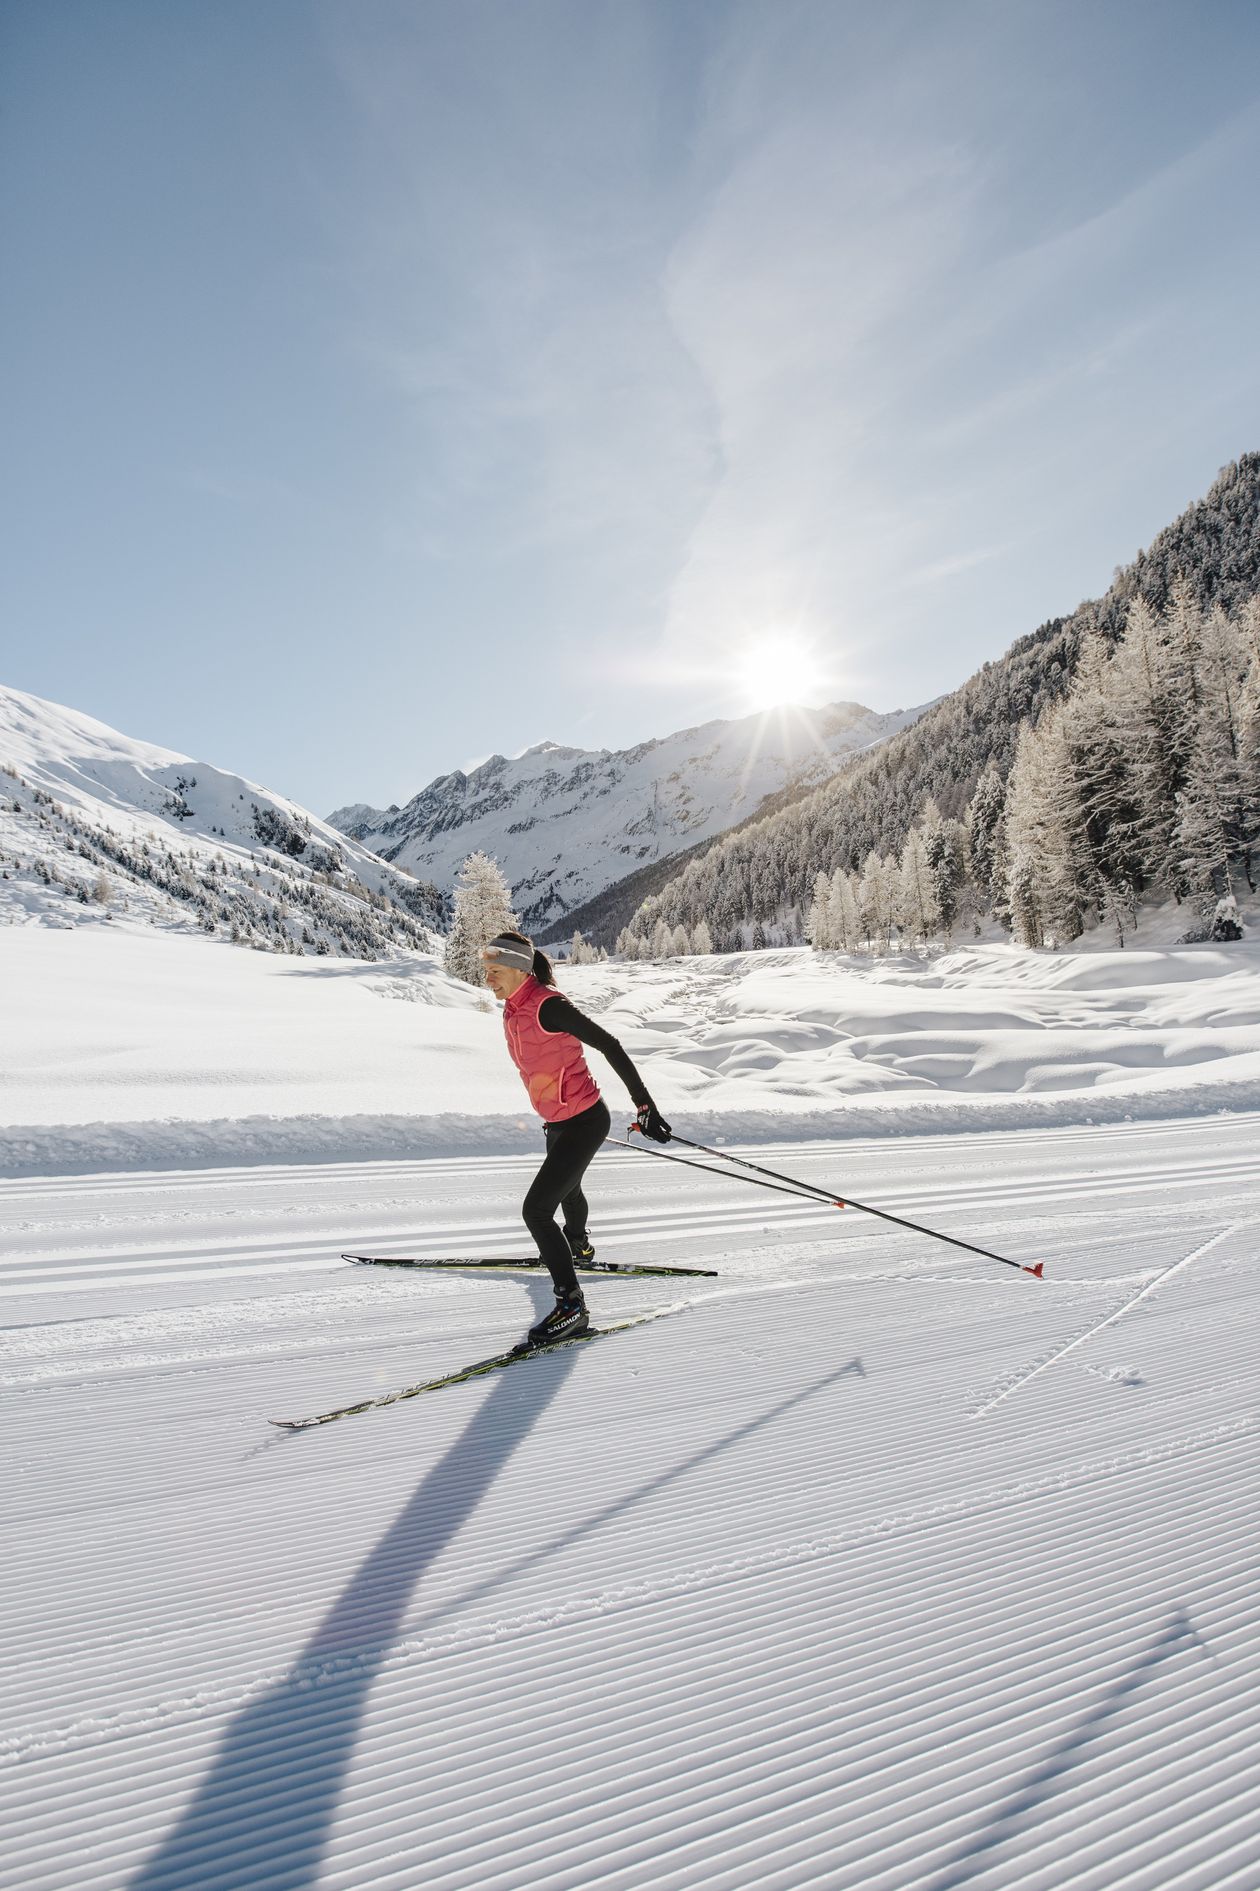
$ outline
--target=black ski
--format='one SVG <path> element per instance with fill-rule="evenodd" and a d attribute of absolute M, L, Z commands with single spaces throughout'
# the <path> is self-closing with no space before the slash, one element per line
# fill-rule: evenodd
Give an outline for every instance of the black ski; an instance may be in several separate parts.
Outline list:
<path fill-rule="evenodd" d="M 488 1258 L 419 1258 L 342 1253 L 342 1259 L 356 1264 L 398 1266 L 422 1269 L 473 1269 L 506 1271 L 539 1270 L 544 1266 L 539 1258 L 492 1257 Z M 596 1261 L 575 1262 L 577 1272 L 643 1277 L 680 1277 L 717 1278 L 715 1270 L 647 1264 Z"/>
<path fill-rule="evenodd" d="M 524 1342 L 506 1351 L 434 1379 L 374 1397 L 320 1414 L 295 1420 L 273 1419 L 268 1422 L 282 1429 L 295 1430 L 317 1427 L 346 1417 L 381 1408 L 431 1392 L 438 1391 L 557 1351 L 565 1347 L 583 1344 L 656 1320 L 684 1309 L 686 1302 L 664 1307 L 542 1346 L 532 1346 Z"/>

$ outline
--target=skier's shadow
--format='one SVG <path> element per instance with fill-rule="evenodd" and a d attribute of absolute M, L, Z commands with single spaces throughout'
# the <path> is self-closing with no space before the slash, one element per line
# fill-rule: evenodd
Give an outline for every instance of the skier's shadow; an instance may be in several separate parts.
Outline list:
<path fill-rule="evenodd" d="M 172 1832 L 131 1881 L 130 1891 L 303 1891 L 314 1883 L 373 1683 L 399 1634 L 415 1586 L 475 1509 L 519 1443 L 561 1390 L 576 1363 L 576 1350 L 560 1352 L 528 1373 L 500 1378 L 445 1455 L 422 1480 L 396 1519 L 360 1565 L 281 1681 L 244 1707 L 228 1728 L 210 1771 Z"/>
<path fill-rule="evenodd" d="M 500 1379 L 441 1461 L 425 1476 L 393 1524 L 358 1569 L 281 1681 L 242 1709 L 226 1732 L 213 1765 L 173 1832 L 130 1882 L 129 1891 L 306 1891 L 316 1882 L 372 1684 L 400 1634 L 415 1586 L 473 1511 L 524 1436 L 564 1385 L 576 1362 L 576 1349 L 555 1354 L 542 1369 Z M 860 1360 L 854 1358 L 806 1386 L 524 1554 L 408 1629 L 414 1635 L 567 1548 L 618 1514 L 650 1498 L 849 1374 L 865 1377 Z"/>

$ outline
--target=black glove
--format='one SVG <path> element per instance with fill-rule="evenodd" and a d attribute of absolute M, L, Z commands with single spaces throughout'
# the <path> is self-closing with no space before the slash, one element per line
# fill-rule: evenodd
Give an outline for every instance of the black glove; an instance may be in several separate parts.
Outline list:
<path fill-rule="evenodd" d="M 638 1108 L 637 1116 L 637 1126 L 640 1132 L 651 1139 L 663 1144 L 671 1140 L 672 1132 L 670 1125 L 661 1117 L 654 1104 L 649 1101 Z"/>

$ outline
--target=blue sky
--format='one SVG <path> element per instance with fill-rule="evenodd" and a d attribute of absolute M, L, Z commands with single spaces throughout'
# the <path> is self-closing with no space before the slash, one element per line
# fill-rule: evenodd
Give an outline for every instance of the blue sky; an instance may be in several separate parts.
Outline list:
<path fill-rule="evenodd" d="M 789 635 L 815 653 L 818 701 L 854 697 L 882 710 L 940 694 L 1046 617 L 1091 596 L 1235 456 L 1260 446 L 1260 7 L 1231 0 L 867 4 L 625 0 L 236 0 L 8 0 L 0 9 L 0 352 L 4 372 L 0 681 L 69 703 L 141 736 L 244 771 L 316 808 L 404 799 L 443 770 L 544 739 L 616 747 L 749 706 L 737 682 L 743 651 Z"/>

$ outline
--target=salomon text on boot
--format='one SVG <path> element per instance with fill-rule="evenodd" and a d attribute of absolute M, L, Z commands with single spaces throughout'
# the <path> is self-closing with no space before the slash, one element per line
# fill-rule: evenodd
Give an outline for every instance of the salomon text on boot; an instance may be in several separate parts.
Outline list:
<path fill-rule="evenodd" d="M 589 1328 L 589 1315 L 581 1290 L 558 1294 L 554 1306 L 548 1314 L 530 1329 L 526 1343 L 530 1347 L 544 1346 L 583 1335 Z"/>

